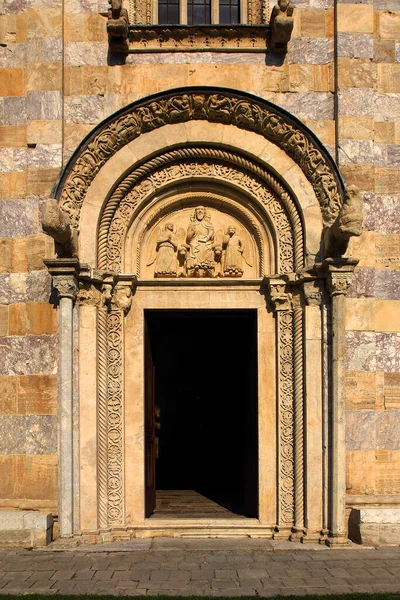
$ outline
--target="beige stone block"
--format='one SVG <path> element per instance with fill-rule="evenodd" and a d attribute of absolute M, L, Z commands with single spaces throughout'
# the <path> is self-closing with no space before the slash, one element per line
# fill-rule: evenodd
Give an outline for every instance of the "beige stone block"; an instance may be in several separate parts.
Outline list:
<path fill-rule="evenodd" d="M 16 43 L 26 43 L 27 39 L 27 15 L 25 11 L 23 14 L 16 15 Z"/>
<path fill-rule="evenodd" d="M 294 92 L 303 92 L 312 91 L 314 88 L 314 72 L 313 65 L 289 65 L 289 91 Z"/>
<path fill-rule="evenodd" d="M 340 139 L 374 139 L 374 125 L 373 118 L 369 116 L 339 116 L 339 131 Z"/>
<path fill-rule="evenodd" d="M 392 168 L 394 169 L 386 168 L 376 168 L 375 171 L 375 191 L 379 193 L 386 194 L 398 194 L 398 183 L 400 179 L 400 169 Z"/>
<path fill-rule="evenodd" d="M 334 91 L 334 76 L 333 65 L 331 64 L 329 65 L 313 65 L 314 83 L 314 91 L 319 92 L 330 91 Z"/>
<path fill-rule="evenodd" d="M 30 236 L 26 238 L 26 245 L 27 261 L 28 271 L 44 269 L 43 259 L 46 258 L 47 252 L 46 253 L 48 238 L 48 236 L 42 235 L 36 235 Z"/>
<path fill-rule="evenodd" d="M 25 125 L 19 125 L 21 126 L 14 125 L 16 126 L 0 126 L 0 147 L 25 147 L 27 142 L 27 129 Z"/>
<path fill-rule="evenodd" d="M 0 17 L 0 39 L 4 43 L 11 44 L 16 42 L 16 15 L 10 15 L 2 14 Z"/>
<path fill-rule="evenodd" d="M 372 298 L 346 298 L 346 331 L 375 331 L 375 310 L 374 312 L 375 300 Z"/>
<path fill-rule="evenodd" d="M 376 452 L 376 463 L 375 486 L 375 494 L 399 494 L 400 468 L 400 450 L 381 450 Z"/>
<path fill-rule="evenodd" d="M 335 141 L 335 125 L 334 121 L 319 121 L 305 120 L 304 124 L 308 127 L 315 133 L 322 143 L 332 145 L 334 145 Z"/>
<path fill-rule="evenodd" d="M 21 376 L 18 380 L 18 414 L 57 414 L 57 375 L 30 375 L 28 376 Z"/>
<path fill-rule="evenodd" d="M 22 198 L 26 196 L 27 188 L 26 186 L 27 182 L 27 176 L 25 172 L 18 172 L 14 173 L 0 173 L 0 198 L 11 199 L 18 199 Z"/>
<path fill-rule="evenodd" d="M 395 123 L 391 122 L 379 122 L 374 121 L 374 138 L 375 143 L 382 144 L 392 144 L 396 143 L 395 138 Z"/>
<path fill-rule="evenodd" d="M 400 64 L 385 63 L 381 63 L 377 65 L 377 91 L 381 93 L 400 93 Z"/>
<path fill-rule="evenodd" d="M 40 121 L 28 120 L 26 135 L 28 143 L 37 144 L 57 144 L 62 142 L 62 121 L 54 120 L 46 120 Z"/>
<path fill-rule="evenodd" d="M 13 243 L 12 266 L 12 272 L 19 273 L 26 273 L 28 269 L 27 268 L 26 239 L 22 238 L 13 238 Z"/>
<path fill-rule="evenodd" d="M 346 410 L 368 409 L 372 409 L 376 408 L 376 373 L 372 372 L 364 372 L 350 371 L 346 373 L 345 385 L 346 401 Z"/>
<path fill-rule="evenodd" d="M 325 11 L 320 9 L 298 9 L 300 16 L 301 20 L 300 31 L 300 37 L 313 38 L 324 38 L 326 35 L 326 22 Z"/>
<path fill-rule="evenodd" d="M 27 330 L 27 320 L 26 303 L 17 303 L 9 305 L 9 335 L 16 336 L 21 336 L 26 334 Z"/>
<path fill-rule="evenodd" d="M 30 91 L 34 90 L 39 91 L 56 91 L 62 89 L 62 62 L 47 62 L 45 63 L 31 63 L 29 67 L 26 70 L 26 90 Z"/>
<path fill-rule="evenodd" d="M 385 373 L 383 372 L 378 371 L 375 373 L 376 377 L 375 379 L 376 385 L 376 390 L 375 405 L 377 410 L 383 410 L 385 409 L 384 398 L 384 377 Z"/>
<path fill-rule="evenodd" d="M 2 474 L 2 484 L 0 487 L 0 498 L 11 499 L 24 498 L 22 488 L 26 478 L 25 468 L 26 460 L 26 455 L 0 455 L 0 470 Z"/>
<path fill-rule="evenodd" d="M 373 88 L 376 81 L 376 65 L 372 64 L 370 60 L 357 58 L 350 58 L 338 57 L 338 79 L 339 87 L 344 88 Z"/>
<path fill-rule="evenodd" d="M 106 26 L 107 22 L 107 18 L 97 13 L 85 13 L 84 18 L 84 27 L 85 41 L 107 41 L 107 31 Z"/>
<path fill-rule="evenodd" d="M 13 239 L 9 238 L 0 239 L 0 273 L 7 273 L 11 272 L 12 268 Z"/>
<path fill-rule="evenodd" d="M 112 67 L 106 66 L 86 66 L 81 68 L 81 76 L 82 94 L 108 94 L 119 93 L 120 89 L 119 82 L 115 80 L 116 73 L 114 72 Z"/>
<path fill-rule="evenodd" d="M 375 450 L 360 450 L 356 451 L 346 451 L 346 490 L 348 494 L 374 494 L 376 489 L 375 480 Z"/>
<path fill-rule="evenodd" d="M 365 4 L 338 4 L 337 9 L 337 30 L 341 33 L 373 33 L 373 6 Z"/>
<path fill-rule="evenodd" d="M 365 191 L 374 191 L 375 185 L 374 166 L 372 165 L 348 164 L 344 164 L 340 167 L 345 180 L 347 185 L 356 185 L 360 190 Z"/>
<path fill-rule="evenodd" d="M 49 195 L 60 173 L 60 168 L 49 168 L 47 169 L 28 169 L 27 175 L 28 179 L 29 187 L 29 193 L 39 195 Z"/>
<path fill-rule="evenodd" d="M 384 373 L 384 405 L 386 410 L 400 409 L 400 373 L 390 373 L 386 372 L 388 373 Z"/>
<path fill-rule="evenodd" d="M 290 90 L 290 83 L 289 70 L 293 65 L 288 65 L 284 64 L 280 66 L 270 66 L 262 67 L 258 66 L 258 68 L 253 70 L 252 78 L 254 89 L 260 90 L 260 94 L 264 91 L 285 92 Z"/>
<path fill-rule="evenodd" d="M 85 37 L 85 13 L 73 13 L 69 12 L 65 15 L 64 22 L 64 42 L 84 42 L 88 40 Z"/>
<path fill-rule="evenodd" d="M 335 28 L 334 10 L 332 9 L 328 9 L 326 10 L 325 11 L 325 16 L 326 26 L 325 24 L 326 32 L 326 37 L 329 38 L 334 37 L 334 26 Z"/>
<path fill-rule="evenodd" d="M 23 96 L 25 92 L 24 83 L 24 70 L 21 68 L 4 68 L 0 70 L 0 96 Z"/>
<path fill-rule="evenodd" d="M 8 335 L 8 305 L 0 305 L 0 337 L 4 337 Z"/>
<path fill-rule="evenodd" d="M 371 231 L 363 231 L 360 237 L 353 237 L 351 240 L 351 254 L 359 259 L 359 267 L 376 267 L 375 258 L 376 236 L 375 232 Z"/>
<path fill-rule="evenodd" d="M 400 36 L 400 11 L 392 12 L 387 12 L 379 11 L 377 13 L 379 20 L 379 35 L 381 39 L 386 39 L 399 40 Z"/>
<path fill-rule="evenodd" d="M 27 26 L 29 38 L 45 38 L 62 37 L 62 10 L 55 8 L 41 8 L 40 10 L 28 9 L 27 14 Z"/>
<path fill-rule="evenodd" d="M 18 410 L 18 377 L 10 376 L 0 376 L 0 414 L 17 414 Z"/>
<path fill-rule="evenodd" d="M 65 66 L 64 69 L 64 92 L 66 96 L 74 95 L 78 95 L 82 94 L 83 86 L 82 82 L 83 76 L 83 67 Z"/>
<path fill-rule="evenodd" d="M 375 311 L 375 317 L 376 331 L 383 332 L 400 332 L 400 301 L 392 300 L 376 300 Z"/>
<path fill-rule="evenodd" d="M 396 144 L 400 144 L 400 122 L 396 122 L 394 125 L 395 129 L 395 138 L 394 143 Z"/>
<path fill-rule="evenodd" d="M 26 303 L 26 321 L 27 333 L 33 335 L 39 335 L 56 333 L 57 329 L 57 311 L 55 307 L 49 303 L 38 302 Z"/>
<path fill-rule="evenodd" d="M 376 234 L 376 263 L 379 268 L 400 269 L 400 234 Z"/>

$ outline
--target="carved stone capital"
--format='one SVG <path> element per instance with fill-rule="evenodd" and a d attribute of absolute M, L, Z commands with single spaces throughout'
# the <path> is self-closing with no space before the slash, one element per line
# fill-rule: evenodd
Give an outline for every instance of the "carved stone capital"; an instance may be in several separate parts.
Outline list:
<path fill-rule="evenodd" d="M 267 286 L 270 300 L 274 310 L 274 312 L 285 311 L 291 311 L 293 307 L 292 302 L 292 294 L 288 292 L 285 280 L 268 278 L 267 281 Z"/>
<path fill-rule="evenodd" d="M 66 258 L 62 259 L 49 259 L 44 261 L 44 262 L 52 276 L 52 283 L 57 292 L 59 298 L 70 298 L 75 301 L 78 291 L 78 285 L 79 263 L 77 259 Z"/>
<path fill-rule="evenodd" d="M 126 284 L 117 284 L 113 291 L 110 302 L 111 309 L 121 310 L 126 315 L 130 309 L 132 300 L 132 285 Z M 108 294 L 108 290 L 106 290 L 106 294 Z"/>
<path fill-rule="evenodd" d="M 56 290 L 59 298 L 69 298 L 75 301 L 78 291 L 78 285 L 77 280 L 75 275 L 58 275 L 53 277 L 53 281 L 52 279 L 53 286 Z"/>
<path fill-rule="evenodd" d="M 312 280 L 308 281 L 303 281 L 303 289 L 304 299 L 307 305 L 313 305 L 318 306 L 321 304 L 323 297 L 323 285 L 321 280 Z"/>
<path fill-rule="evenodd" d="M 332 297 L 340 295 L 346 295 L 352 280 L 354 269 L 358 262 L 357 260 L 349 261 L 337 262 L 328 259 L 324 264 L 327 271 L 327 283 L 329 292 Z"/>

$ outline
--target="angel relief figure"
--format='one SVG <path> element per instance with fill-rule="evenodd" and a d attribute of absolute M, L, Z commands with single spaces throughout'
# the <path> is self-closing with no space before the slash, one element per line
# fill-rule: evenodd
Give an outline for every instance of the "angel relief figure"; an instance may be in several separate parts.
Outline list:
<path fill-rule="evenodd" d="M 176 240 L 176 236 L 173 223 L 171 222 L 167 222 L 157 237 L 156 246 L 156 257 L 146 266 L 149 266 L 155 263 L 154 274 L 154 278 L 160 278 L 177 277 L 177 251 L 178 245 Z"/>
<path fill-rule="evenodd" d="M 244 260 L 249 266 L 252 266 L 246 258 L 245 253 L 244 255 L 245 247 L 241 237 L 236 232 L 236 227 L 232 225 L 227 228 L 226 233 L 223 239 L 222 248 L 224 251 L 222 271 L 223 270 L 223 277 L 242 277 L 244 272 L 243 265 Z"/>

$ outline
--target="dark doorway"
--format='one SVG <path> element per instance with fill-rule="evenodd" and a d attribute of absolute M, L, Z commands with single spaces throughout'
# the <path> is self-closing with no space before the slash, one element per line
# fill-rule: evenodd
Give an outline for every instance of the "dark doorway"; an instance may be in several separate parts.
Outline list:
<path fill-rule="evenodd" d="M 257 318 L 255 310 L 149 311 L 145 312 L 146 332 L 146 508 L 147 516 L 219 517 L 237 516 L 258 517 L 257 362 Z"/>

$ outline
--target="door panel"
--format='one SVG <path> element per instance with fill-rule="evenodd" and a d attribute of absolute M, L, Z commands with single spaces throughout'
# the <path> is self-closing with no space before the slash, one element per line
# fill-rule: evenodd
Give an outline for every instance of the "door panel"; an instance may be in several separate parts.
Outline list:
<path fill-rule="evenodd" d="M 145 322 L 145 423 L 145 470 L 146 500 L 145 509 L 147 518 L 151 516 L 155 508 L 156 502 L 156 474 L 155 470 L 156 452 L 155 419 L 155 372 L 147 323 Z"/>

